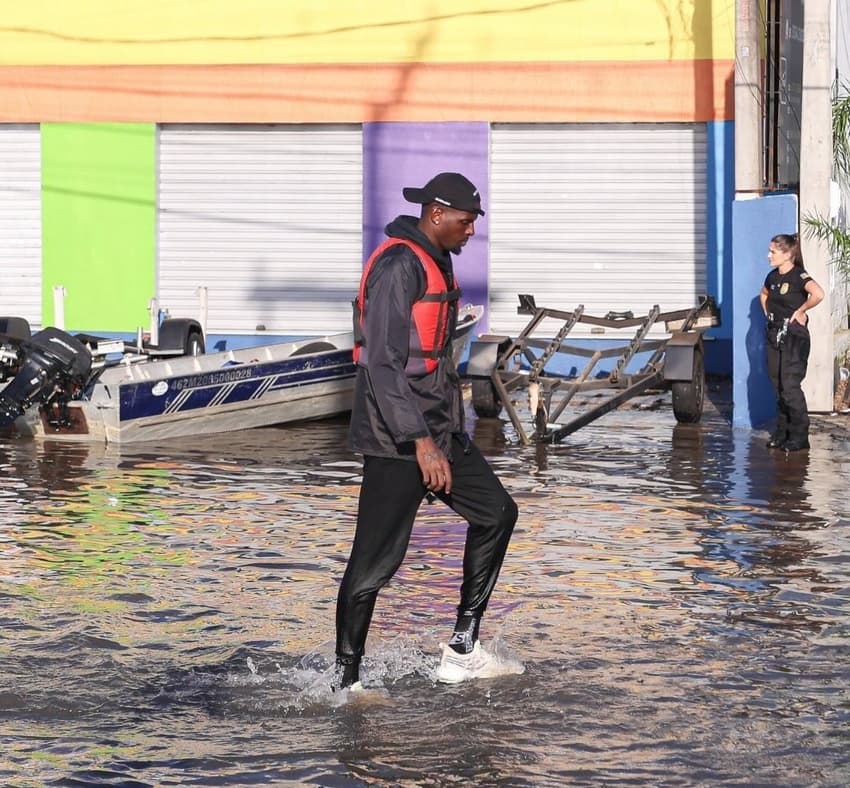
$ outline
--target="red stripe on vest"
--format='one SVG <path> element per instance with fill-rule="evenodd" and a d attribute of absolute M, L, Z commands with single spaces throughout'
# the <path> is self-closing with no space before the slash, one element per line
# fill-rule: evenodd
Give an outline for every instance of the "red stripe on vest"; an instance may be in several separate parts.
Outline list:
<path fill-rule="evenodd" d="M 422 298 L 413 304 L 412 315 L 411 345 L 406 371 L 410 374 L 422 374 L 424 362 L 424 372 L 429 373 L 435 370 L 447 339 L 449 304 L 459 298 L 458 284 L 454 278 L 451 295 L 439 266 L 423 247 L 406 239 L 389 238 L 376 248 L 365 264 L 356 300 L 354 304 L 356 328 L 353 355 L 355 363 L 366 360 L 364 354 L 363 331 L 365 322 L 366 284 L 373 265 L 380 255 L 392 246 L 405 245 L 415 253 L 426 274 L 426 291 Z"/>

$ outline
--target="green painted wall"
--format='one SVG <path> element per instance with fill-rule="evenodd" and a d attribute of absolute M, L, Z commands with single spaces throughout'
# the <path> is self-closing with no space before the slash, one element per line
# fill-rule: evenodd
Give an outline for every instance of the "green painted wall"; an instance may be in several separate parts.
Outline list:
<path fill-rule="evenodd" d="M 149 326 L 148 302 L 156 293 L 156 124 L 49 124 L 41 125 L 42 176 L 43 312 L 45 326 L 54 322 L 53 286 L 65 286 L 65 326 L 68 331 L 135 331 L 138 326 Z"/>

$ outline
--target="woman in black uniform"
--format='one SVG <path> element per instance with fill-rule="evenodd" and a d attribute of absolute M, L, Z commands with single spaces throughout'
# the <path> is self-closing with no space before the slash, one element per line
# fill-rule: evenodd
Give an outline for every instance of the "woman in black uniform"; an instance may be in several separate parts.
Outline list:
<path fill-rule="evenodd" d="M 823 289 L 804 270 L 798 235 L 779 234 L 770 241 L 768 259 L 771 269 L 760 292 L 760 302 L 767 319 L 767 359 L 768 373 L 777 397 L 777 421 L 776 428 L 767 442 L 767 447 L 795 451 L 809 448 L 808 434 L 809 424 L 807 404 L 801 385 L 806 374 L 810 345 L 807 312 L 824 299 Z"/>

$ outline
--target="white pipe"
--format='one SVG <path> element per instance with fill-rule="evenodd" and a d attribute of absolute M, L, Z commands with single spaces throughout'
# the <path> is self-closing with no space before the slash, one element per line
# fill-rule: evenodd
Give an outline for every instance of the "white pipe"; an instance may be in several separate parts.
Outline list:
<path fill-rule="evenodd" d="M 52 288 L 53 295 L 54 315 L 54 326 L 61 330 L 65 330 L 65 319 L 64 298 L 68 294 L 64 286 L 58 285 Z"/>
<path fill-rule="evenodd" d="M 159 308 L 157 298 L 152 298 L 149 302 L 148 306 L 150 321 L 150 344 L 154 346 L 159 346 L 158 330 L 159 332 Z"/>
<path fill-rule="evenodd" d="M 204 336 L 206 337 L 207 330 L 208 308 L 208 290 L 206 286 L 198 286 L 197 293 L 199 297 L 199 311 L 198 322 L 200 323 Z"/>

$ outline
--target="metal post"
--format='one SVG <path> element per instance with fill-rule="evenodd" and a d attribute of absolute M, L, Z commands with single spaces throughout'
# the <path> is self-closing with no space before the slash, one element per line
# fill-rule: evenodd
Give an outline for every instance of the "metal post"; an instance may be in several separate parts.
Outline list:
<path fill-rule="evenodd" d="M 198 321 L 200 324 L 205 337 L 207 332 L 208 308 L 208 288 L 205 286 L 198 286 L 197 293 L 199 297 L 199 310 Z"/>
<path fill-rule="evenodd" d="M 158 336 L 159 328 L 159 306 L 156 298 L 152 298 L 148 304 L 150 324 L 150 344 L 155 347 L 159 345 L 159 340 Z"/>
<path fill-rule="evenodd" d="M 53 295 L 54 317 L 54 326 L 61 330 L 65 330 L 65 319 L 64 300 L 67 292 L 64 286 L 58 285 L 52 288 Z"/>

